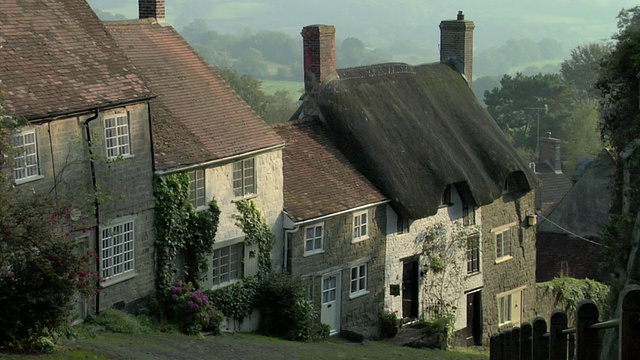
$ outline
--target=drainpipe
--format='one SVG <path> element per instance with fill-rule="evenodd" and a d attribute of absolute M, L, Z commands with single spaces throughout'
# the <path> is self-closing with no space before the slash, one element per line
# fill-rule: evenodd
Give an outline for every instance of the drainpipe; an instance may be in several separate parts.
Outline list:
<path fill-rule="evenodd" d="M 289 260 L 288 253 L 288 242 L 289 234 L 292 234 L 298 231 L 300 227 L 301 226 L 297 225 L 292 229 L 285 229 L 284 234 L 284 261 L 285 271 L 286 271 L 290 272 L 291 270 L 288 265 L 288 258 Z"/>
<path fill-rule="evenodd" d="M 94 231 L 95 251 L 97 256 L 96 265 L 96 270 L 99 279 L 100 271 L 100 250 L 99 227 L 100 220 L 99 219 L 99 202 L 97 194 L 97 182 L 96 173 L 91 140 L 91 134 L 89 126 L 89 123 L 99 117 L 99 108 L 94 108 L 94 115 L 86 119 L 83 123 L 85 127 L 90 163 L 92 182 L 92 188 L 94 193 L 93 197 L 94 201 L 94 214 L 96 221 L 96 231 Z M 100 294 L 96 293 L 96 315 L 99 314 Z M 96 288 L 97 290 L 100 285 L 100 280 L 97 281 Z"/>

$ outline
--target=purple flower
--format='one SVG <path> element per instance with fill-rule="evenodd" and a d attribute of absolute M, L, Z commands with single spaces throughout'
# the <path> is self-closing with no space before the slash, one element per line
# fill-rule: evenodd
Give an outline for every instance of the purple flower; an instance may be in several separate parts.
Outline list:
<path fill-rule="evenodd" d="M 170 290 L 172 293 L 176 293 L 178 289 L 176 286 L 172 286 Z"/>

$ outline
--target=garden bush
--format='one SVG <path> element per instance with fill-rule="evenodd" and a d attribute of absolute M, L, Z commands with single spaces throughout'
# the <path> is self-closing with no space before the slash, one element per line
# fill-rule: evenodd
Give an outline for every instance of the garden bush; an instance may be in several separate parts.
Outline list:
<path fill-rule="evenodd" d="M 182 332 L 192 335 L 198 334 L 202 331 L 210 331 L 215 334 L 219 334 L 219 327 L 223 317 L 221 312 L 213 308 L 210 303 L 208 297 L 203 291 L 194 289 L 192 284 L 181 281 L 177 281 L 167 292 L 166 307 L 166 315 L 169 320 L 175 323 Z"/>

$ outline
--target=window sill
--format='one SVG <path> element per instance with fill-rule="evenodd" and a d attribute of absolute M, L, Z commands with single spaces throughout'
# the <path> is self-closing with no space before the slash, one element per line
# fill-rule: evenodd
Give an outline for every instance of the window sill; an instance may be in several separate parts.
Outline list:
<path fill-rule="evenodd" d="M 238 196 L 231 200 L 231 203 L 235 203 L 244 200 L 248 200 L 253 199 L 258 197 L 258 194 L 248 194 L 250 195 Z"/>
<path fill-rule="evenodd" d="M 116 162 L 120 160 L 123 160 L 136 157 L 132 154 L 125 154 L 127 155 L 122 155 L 111 157 L 107 157 L 106 162 L 108 163 L 112 163 Z"/>
<path fill-rule="evenodd" d="M 369 236 L 367 235 L 363 236 L 362 236 L 358 238 L 353 238 L 351 242 L 353 244 L 369 239 Z"/>
<path fill-rule="evenodd" d="M 211 290 L 213 290 L 220 289 L 225 287 L 236 283 L 242 280 L 243 279 L 232 279 L 234 280 L 227 281 L 217 285 L 213 285 L 211 288 Z"/>
<path fill-rule="evenodd" d="M 321 254 L 325 252 L 323 249 L 317 249 L 319 250 L 306 251 L 304 252 L 303 257 L 313 256 L 314 255 Z"/>
<path fill-rule="evenodd" d="M 472 273 L 467 273 L 467 275 L 466 275 L 468 278 L 473 277 L 479 275 L 481 275 L 481 271 L 477 270 L 479 271 L 470 272 Z"/>
<path fill-rule="evenodd" d="M 495 264 L 501 263 L 513 259 L 513 257 L 511 256 L 506 256 L 498 258 L 495 260 Z"/>
<path fill-rule="evenodd" d="M 364 291 L 359 291 L 354 293 L 350 293 L 349 298 L 351 299 L 355 299 L 366 295 L 370 293 L 368 290 L 362 290 Z"/>
<path fill-rule="evenodd" d="M 100 284 L 100 288 L 106 288 L 125 281 L 129 280 L 138 276 L 138 275 L 135 271 L 131 271 L 120 275 L 116 275 L 108 279 L 104 279 L 106 280 Z"/>
<path fill-rule="evenodd" d="M 42 179 L 44 178 L 44 175 L 38 175 L 34 176 L 23 178 L 16 180 L 15 179 L 15 184 L 18 185 Z"/>

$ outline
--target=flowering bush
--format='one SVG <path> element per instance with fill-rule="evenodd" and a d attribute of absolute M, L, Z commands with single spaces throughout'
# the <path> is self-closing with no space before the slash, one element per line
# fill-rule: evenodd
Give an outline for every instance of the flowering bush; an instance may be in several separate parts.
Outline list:
<path fill-rule="evenodd" d="M 201 290 L 195 290 L 191 284 L 178 280 L 168 291 L 167 310 L 169 318 L 174 321 L 181 331 L 191 335 L 198 334 L 204 330 L 213 331 L 216 335 L 219 331 L 219 326 L 223 318 L 220 312 L 212 308 L 208 298 Z"/>
<path fill-rule="evenodd" d="M 390 338 L 394 337 L 397 333 L 399 329 L 401 323 L 398 317 L 398 311 L 391 308 L 387 306 L 383 306 L 385 307 L 378 312 L 379 319 L 380 333 L 381 337 L 386 338 Z"/>

